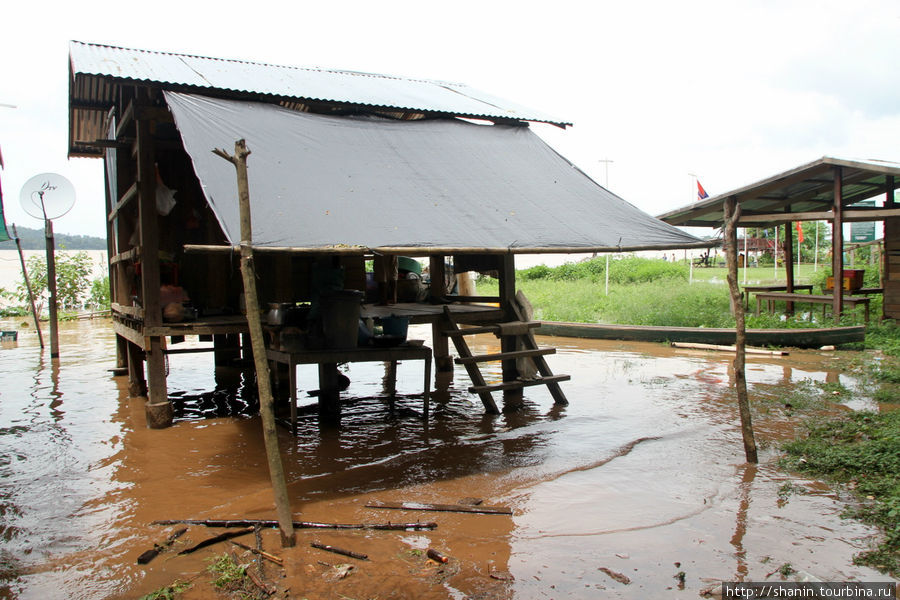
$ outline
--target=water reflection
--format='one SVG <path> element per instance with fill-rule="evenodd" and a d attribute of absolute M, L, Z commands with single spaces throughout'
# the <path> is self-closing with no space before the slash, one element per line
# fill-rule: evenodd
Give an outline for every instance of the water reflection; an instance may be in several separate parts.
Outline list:
<path fill-rule="evenodd" d="M 740 469 L 742 473 L 739 488 L 740 499 L 736 516 L 735 530 L 730 542 L 733 547 L 736 560 L 736 567 L 733 581 L 746 581 L 749 573 L 749 568 L 747 562 L 747 553 L 744 547 L 744 538 L 747 532 L 748 520 L 748 513 L 750 505 L 750 491 L 757 472 L 757 466 L 746 462 Z"/>

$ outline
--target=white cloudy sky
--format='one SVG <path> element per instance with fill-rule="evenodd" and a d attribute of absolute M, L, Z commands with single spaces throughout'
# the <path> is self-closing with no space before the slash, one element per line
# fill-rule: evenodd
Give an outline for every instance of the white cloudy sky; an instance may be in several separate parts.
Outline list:
<path fill-rule="evenodd" d="M 561 0 L 539 3 L 498 1 L 414 2 L 245 2 L 157 1 L 146 3 L 6 2 L 0 22 L 0 106 L 0 119 L 0 143 L 6 167 L 1 176 L 7 221 L 37 228 L 39 224 L 19 207 L 19 189 L 30 176 L 49 171 L 65 174 L 77 187 L 77 207 L 56 222 L 57 232 L 104 235 L 102 170 L 100 160 L 67 159 L 67 76 L 68 40 L 305 66 L 329 67 L 463 82 L 576 123 L 569 130 L 533 125 L 543 138 L 603 185 L 608 176 L 608 188 L 653 215 L 691 202 L 693 172 L 710 194 L 720 193 L 826 155 L 900 161 L 900 4 L 894 0 L 617 1 L 599 2 Z"/>

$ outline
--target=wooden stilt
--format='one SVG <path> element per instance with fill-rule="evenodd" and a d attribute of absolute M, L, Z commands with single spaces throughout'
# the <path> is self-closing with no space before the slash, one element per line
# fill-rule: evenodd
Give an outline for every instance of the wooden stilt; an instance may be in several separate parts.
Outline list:
<path fill-rule="evenodd" d="M 128 357 L 128 341 L 124 337 L 117 335 L 116 338 L 116 369 L 126 369 L 127 373 Z"/>
<path fill-rule="evenodd" d="M 321 363 L 318 365 L 319 385 L 318 406 L 320 423 L 329 426 L 334 426 L 339 425 L 341 414 L 339 381 L 337 367 L 336 363 Z"/>
<path fill-rule="evenodd" d="M 214 362 L 215 366 L 234 366 L 235 362 L 240 359 L 241 355 L 240 340 L 238 334 L 217 334 L 213 336 L 214 352 Z"/>
<path fill-rule="evenodd" d="M 145 327 L 162 327 L 162 308 L 160 302 L 160 283 L 158 217 L 156 205 L 156 172 L 151 121 L 145 118 L 136 120 L 137 144 L 137 170 L 138 208 L 141 237 L 141 280 Z M 147 395 L 148 401 L 145 408 L 148 425 L 154 428 L 168 427 L 172 422 L 173 412 L 167 396 L 166 367 L 163 337 L 153 335 L 146 344 Z M 138 103 L 150 104 L 148 98 L 142 98 Z"/>
<path fill-rule="evenodd" d="M 500 305 L 504 312 L 504 321 L 510 321 L 517 320 L 516 284 L 514 254 L 505 254 L 500 258 L 499 289 Z M 504 410 L 514 410 L 521 407 L 523 403 L 523 392 L 521 387 L 503 390 Z M 515 381 L 520 377 L 515 358 L 506 358 L 501 361 L 502 379 L 504 383 Z M 512 353 L 518 350 L 518 337 L 514 335 L 500 335 L 501 352 L 505 354 Z"/>
<path fill-rule="evenodd" d="M 746 332 L 744 306 L 738 282 L 737 247 L 737 225 L 740 215 L 740 208 L 735 199 L 731 197 L 724 202 L 725 250 L 728 272 L 727 277 L 736 323 L 736 335 L 734 367 L 736 387 L 746 461 L 754 464 L 758 462 L 757 450 L 753 428 L 746 383 L 745 366 Z"/>
<path fill-rule="evenodd" d="M 126 341 L 129 382 L 129 396 L 134 398 L 139 397 L 146 397 L 147 393 L 147 386 L 144 374 L 144 356 L 143 349 L 132 343 Z"/>
<path fill-rule="evenodd" d="M 296 543 L 290 504 L 278 442 L 269 372 L 256 287 L 256 276 L 252 246 L 252 232 L 247 165 L 247 157 L 250 153 L 243 139 L 235 141 L 234 156 L 215 148 L 214 153 L 232 163 L 236 167 L 241 229 L 241 270 L 244 286 L 244 294 L 249 332 L 252 344 L 259 393 L 260 411 L 269 470 L 272 483 L 276 508 L 283 547 L 293 547 Z"/>
<path fill-rule="evenodd" d="M 453 372 L 453 362 L 449 352 L 449 339 L 441 333 L 447 325 L 439 321 L 432 324 L 432 348 L 435 361 L 435 371 L 438 373 Z M 431 279 L 430 292 L 433 297 L 444 297 L 446 292 L 444 288 L 445 272 L 445 257 L 441 255 L 430 256 L 429 263 L 429 270 Z"/>

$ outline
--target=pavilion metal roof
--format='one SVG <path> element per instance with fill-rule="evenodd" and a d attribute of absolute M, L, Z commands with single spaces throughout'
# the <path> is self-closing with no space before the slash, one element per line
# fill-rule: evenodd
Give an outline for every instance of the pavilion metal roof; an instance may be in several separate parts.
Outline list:
<path fill-rule="evenodd" d="M 887 193 L 900 187 L 900 163 L 871 160 L 849 160 L 825 156 L 819 159 L 754 183 L 663 214 L 656 217 L 672 225 L 689 226 L 722 227 L 725 199 L 735 198 L 741 209 L 740 225 L 767 226 L 790 221 L 827 220 L 832 219 L 835 194 L 835 176 L 837 168 L 841 170 L 841 206 L 852 208 L 844 213 L 844 221 L 871 221 L 900 215 L 900 209 L 879 207 L 872 209 L 852 207 L 858 202 Z"/>
<path fill-rule="evenodd" d="M 290 108 L 305 110 L 312 104 L 339 104 L 349 109 L 358 108 L 396 112 L 400 118 L 421 118 L 429 116 L 453 116 L 502 121 L 527 121 L 542 122 L 564 127 L 571 123 L 458 83 L 339 70 L 295 67 L 126 48 L 72 41 L 70 47 L 70 155 L 99 156 L 100 150 L 88 144 L 102 137 L 106 112 L 113 103 L 118 85 L 125 83 L 150 84 L 172 91 L 206 93 L 238 99 L 268 100 Z"/>

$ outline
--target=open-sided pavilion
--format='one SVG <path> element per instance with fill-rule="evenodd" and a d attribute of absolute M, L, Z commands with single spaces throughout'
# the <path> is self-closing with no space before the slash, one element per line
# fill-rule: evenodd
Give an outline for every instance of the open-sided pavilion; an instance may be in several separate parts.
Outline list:
<path fill-rule="evenodd" d="M 900 164 L 873 160 L 847 160 L 827 156 L 745 186 L 657 216 L 671 225 L 722 228 L 725 200 L 734 199 L 740 210 L 739 227 L 784 227 L 784 252 L 788 295 L 794 291 L 794 259 L 791 223 L 797 221 L 826 221 L 832 224 L 832 267 L 835 274 L 843 273 L 844 223 L 876 221 L 884 221 L 884 245 L 883 318 L 900 319 L 900 207 L 895 202 L 895 191 L 900 185 Z M 833 314 L 837 320 L 843 311 L 844 295 L 840 276 L 836 276 L 832 299 Z M 856 206 L 860 201 L 880 197 L 881 203 L 875 206 Z"/>

